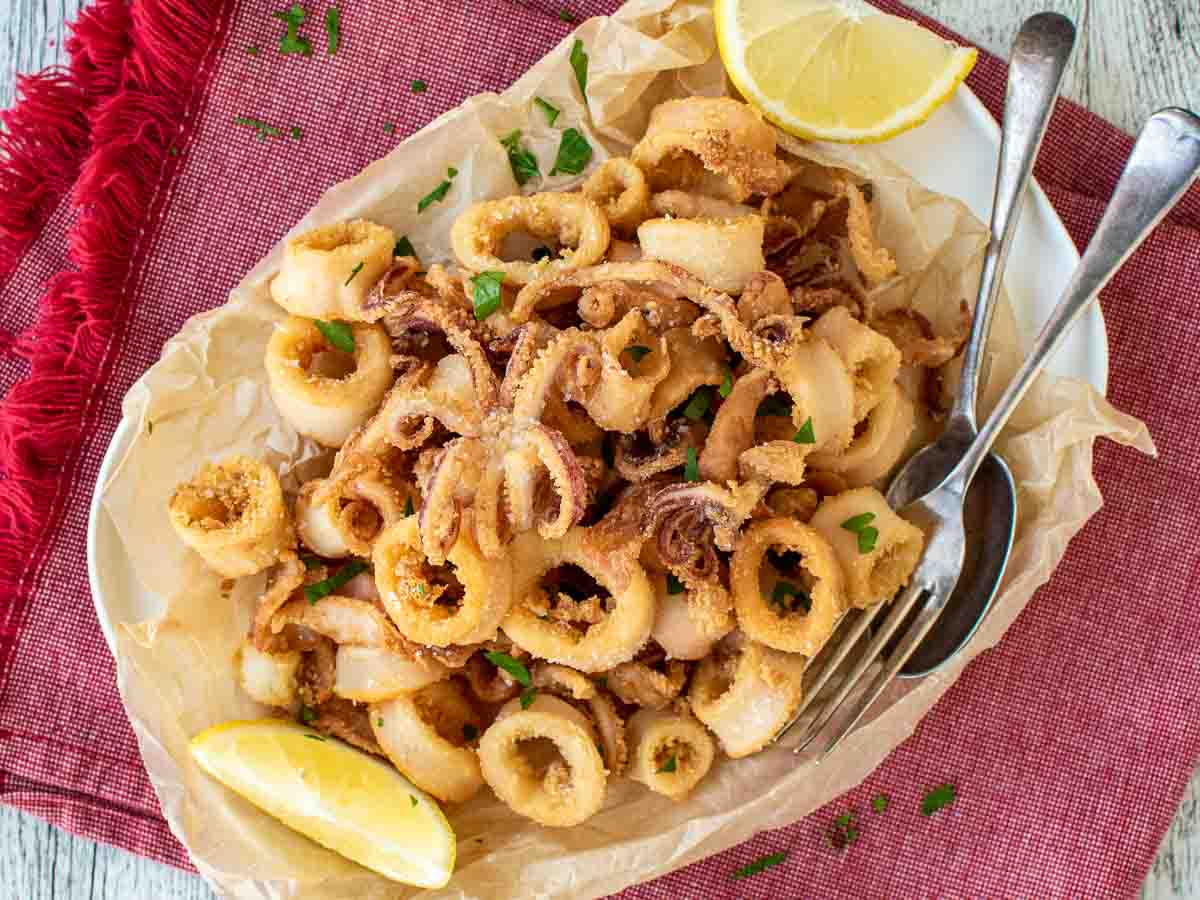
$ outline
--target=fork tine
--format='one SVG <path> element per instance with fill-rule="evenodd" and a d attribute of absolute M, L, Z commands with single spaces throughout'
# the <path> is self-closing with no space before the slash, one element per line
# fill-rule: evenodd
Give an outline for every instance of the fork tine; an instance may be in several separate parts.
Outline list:
<path fill-rule="evenodd" d="M 860 613 L 849 628 L 844 630 L 843 636 L 837 641 L 836 647 L 823 663 L 821 669 L 805 692 L 800 705 L 790 720 L 776 735 L 775 740 L 780 740 L 793 728 L 835 672 L 842 664 L 846 657 L 859 642 L 863 635 L 875 620 L 886 605 L 881 603 Z"/>
<path fill-rule="evenodd" d="M 912 583 L 892 604 L 891 608 L 879 631 L 874 636 L 832 698 L 826 703 L 821 712 L 809 725 L 794 752 L 801 752 L 821 733 L 871 665 L 879 656 L 882 649 L 926 590 L 923 584 Z M 887 604 L 880 603 L 880 608 Z"/>
<path fill-rule="evenodd" d="M 821 752 L 818 758 L 823 758 L 834 749 L 853 728 L 874 702 L 892 681 L 897 673 L 915 651 L 939 616 L 944 606 L 944 598 L 931 596 L 889 657 L 886 664 L 871 687 L 860 699 L 852 715 L 847 718 L 825 748 Z M 941 592 L 953 591 L 953 581 L 948 588 L 942 584 Z"/>

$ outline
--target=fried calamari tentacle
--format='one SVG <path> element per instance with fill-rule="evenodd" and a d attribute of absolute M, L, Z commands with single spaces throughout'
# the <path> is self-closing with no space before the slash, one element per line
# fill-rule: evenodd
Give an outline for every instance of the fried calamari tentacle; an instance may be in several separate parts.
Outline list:
<path fill-rule="evenodd" d="M 731 563 L 731 584 L 739 627 L 750 638 L 775 649 L 813 657 L 830 637 L 844 609 L 841 569 L 831 545 L 814 529 L 790 519 L 773 518 L 754 522 L 739 535 Z M 767 554 L 770 550 L 799 555 L 798 561 L 785 567 L 768 563 Z"/>
<path fill-rule="evenodd" d="M 859 487 L 867 485 L 891 471 L 900 461 L 916 426 L 916 412 L 914 402 L 893 382 L 883 391 L 881 400 L 866 417 L 865 426 L 844 451 L 838 454 L 813 453 L 809 460 L 813 466 L 840 473 L 848 487 Z"/>
<path fill-rule="evenodd" d="M 819 504 L 820 496 L 816 490 L 808 486 L 800 487 L 780 487 L 772 489 L 765 498 L 765 502 L 771 514 L 775 516 L 791 518 L 804 523 L 808 522 Z"/>
<path fill-rule="evenodd" d="M 694 187 L 704 181 L 705 170 L 719 176 L 716 182 L 729 200 L 740 202 L 753 194 L 775 194 L 784 187 L 791 175 L 789 165 L 775 157 L 776 137 L 774 129 L 764 121 L 760 113 L 748 105 L 729 98 L 690 97 L 661 103 L 652 111 L 645 135 L 633 149 L 630 157 L 646 172 L 653 189 Z"/>
<path fill-rule="evenodd" d="M 750 275 L 737 302 L 737 316 L 748 328 L 753 328 L 758 321 L 769 316 L 787 316 L 793 313 L 792 301 L 786 286 L 778 276 L 768 271 L 759 271 Z"/>
<path fill-rule="evenodd" d="M 468 644 L 494 638 L 500 621 L 507 615 L 513 597 L 512 568 L 510 558 L 486 559 L 479 550 L 470 527 L 460 529 L 457 539 L 447 555 L 449 566 L 437 568 L 424 554 L 417 519 L 409 517 L 390 527 L 378 539 L 372 557 L 382 601 L 388 615 L 402 634 L 417 643 L 441 647 Z"/>
<path fill-rule="evenodd" d="M 546 540 L 527 533 L 516 538 L 511 550 L 516 576 L 513 608 L 501 626 L 510 640 L 535 656 L 588 672 L 600 672 L 632 658 L 649 636 L 654 616 L 654 597 L 650 582 L 638 562 L 628 554 L 596 554 L 589 546 L 586 529 L 574 527 L 563 538 Z M 541 584 L 544 575 L 569 564 L 583 570 L 608 597 L 574 598 L 562 592 L 550 596 Z M 570 610 L 579 607 L 579 613 L 598 620 L 590 625 L 570 611 L 568 622 L 549 614 L 538 616 L 538 608 L 547 611 L 557 605 Z"/>
<path fill-rule="evenodd" d="M 605 328 L 636 309 L 641 311 L 648 325 L 658 333 L 670 328 L 692 324 L 701 313 L 695 304 L 684 298 L 665 296 L 655 289 L 614 281 L 583 288 L 577 304 L 579 316 L 583 322 L 595 328 Z"/>
<path fill-rule="evenodd" d="M 313 704 L 315 717 L 308 723 L 309 727 L 322 734 L 334 737 L 368 753 L 380 756 L 384 755 L 371 730 L 366 707 L 338 697 L 331 697 L 318 704 Z"/>
<path fill-rule="evenodd" d="M 589 700 L 597 695 L 596 685 L 583 673 L 564 665 L 542 662 L 538 662 L 531 672 L 532 685 L 539 690 L 555 694 L 569 700 Z"/>
<path fill-rule="evenodd" d="M 763 750 L 795 713 L 801 701 L 805 657 L 783 653 L 750 640 L 736 631 L 720 644 L 715 652 L 701 661 L 693 676 L 688 695 L 694 713 L 717 737 L 724 751 L 732 758 L 740 758 Z"/>
<path fill-rule="evenodd" d="M 709 733 L 687 710 L 684 704 L 682 709 L 640 709 L 630 718 L 627 727 L 631 753 L 630 778 L 646 785 L 650 790 L 677 800 L 683 800 L 707 774 L 715 758 L 715 744 Z"/>
<path fill-rule="evenodd" d="M 846 598 L 850 604 L 860 609 L 890 599 L 907 584 L 920 559 L 925 539 L 921 530 L 896 514 L 879 491 L 869 487 L 861 487 L 824 499 L 809 523 L 832 545 L 843 572 Z M 862 533 L 865 528 L 875 529 L 865 541 Z M 847 523 L 858 526 L 851 530 L 846 527 Z"/>
<path fill-rule="evenodd" d="M 628 748 L 625 731 L 625 724 L 618 712 L 611 696 L 605 691 L 598 691 L 594 696 L 585 701 L 589 715 L 599 735 L 599 743 L 605 765 L 610 776 L 617 776 L 623 773 L 628 763 Z"/>
<path fill-rule="evenodd" d="M 450 669 L 430 656 L 384 647 L 343 644 L 337 648 L 334 694 L 358 702 L 377 702 L 389 699 L 403 693 L 410 693 L 449 677 Z"/>
<path fill-rule="evenodd" d="M 648 509 L 653 498 L 667 486 L 678 483 L 673 477 L 664 474 L 627 485 L 620 490 L 610 509 L 596 525 L 588 529 L 587 538 L 589 553 L 604 554 L 620 551 L 630 551 L 636 554 L 643 543 L 646 531 Z"/>
<path fill-rule="evenodd" d="M 762 250 L 764 228 L 763 219 L 755 214 L 734 219 L 688 219 L 666 218 L 648 219 L 639 226 L 637 232 L 644 257 L 678 265 L 718 290 L 733 294 L 740 293 L 754 274 L 764 269 L 765 261 Z"/>
<path fill-rule="evenodd" d="M 286 244 L 280 270 L 270 283 L 270 292 L 273 300 L 293 315 L 326 320 L 358 320 L 367 293 L 392 264 L 395 236 L 389 228 L 360 219 L 315 228 L 290 238 Z"/>
<path fill-rule="evenodd" d="M 708 428 L 702 423 L 680 418 L 666 423 L 660 441 L 656 442 L 644 432 L 620 436 L 617 441 L 614 457 L 614 467 L 621 477 L 632 482 L 641 482 L 661 473 L 685 466 L 689 449 L 699 452 L 704 445 Z"/>
<path fill-rule="evenodd" d="M 276 473 L 266 464 L 245 456 L 233 456 L 217 464 L 205 463 L 191 481 L 178 485 L 168 505 L 170 521 L 179 538 L 199 555 L 209 567 L 229 579 L 256 573 L 274 563 L 284 551 L 295 546 L 296 538 Z"/>
<path fill-rule="evenodd" d="M 526 284 L 541 277 L 593 265 L 603 257 L 610 240 L 610 227 L 604 212 L 596 202 L 581 194 L 541 193 L 528 196 L 514 196 L 475 204 L 459 216 L 451 230 L 451 239 L 456 256 L 463 267 L 473 272 L 496 271 L 504 273 L 506 281 L 513 284 Z M 500 256 L 505 238 L 519 231 L 567 247 L 559 258 L 536 262 L 506 261 Z"/>
<path fill-rule="evenodd" d="M 494 665 L 480 652 L 471 656 L 463 670 L 473 696 L 480 701 L 487 704 L 497 704 L 506 702 L 517 696 L 521 691 L 521 686 L 510 673 Z"/>
<path fill-rule="evenodd" d="M 811 452 L 811 445 L 800 444 L 790 437 L 784 439 L 767 441 L 745 450 L 738 458 L 739 473 L 743 479 L 798 485 L 804 482 L 807 460 Z"/>
<path fill-rule="evenodd" d="M 508 336 L 511 341 L 512 348 L 507 361 L 504 376 L 499 388 L 499 403 L 502 408 L 512 409 L 521 382 L 533 367 L 539 355 L 553 340 L 559 333 L 558 329 L 540 320 L 535 320 L 518 327 Z"/>
<path fill-rule="evenodd" d="M 624 703 L 652 709 L 663 709 L 679 696 L 687 677 L 687 666 L 679 659 L 659 660 L 661 670 L 654 667 L 651 658 L 635 660 L 618 665 L 606 673 L 606 684 L 613 694 Z"/>
<path fill-rule="evenodd" d="M 738 458 L 754 444 L 756 414 L 760 405 L 777 387 L 769 373 L 762 369 L 752 369 L 734 381 L 731 391 L 717 411 L 712 427 L 699 458 L 699 471 L 702 478 L 720 484 L 736 480 L 738 476 Z"/>
<path fill-rule="evenodd" d="M 262 652 L 279 652 L 285 648 L 285 644 L 271 628 L 271 621 L 280 608 L 284 606 L 295 592 L 304 584 L 306 568 L 294 551 L 288 550 L 281 552 L 278 565 L 274 571 L 272 580 L 257 602 L 254 620 L 251 631 L 255 647 Z"/>
<path fill-rule="evenodd" d="M 679 190 L 666 190 L 653 195 L 650 202 L 653 213 L 659 217 L 732 219 L 754 214 L 755 208 L 698 193 Z"/>
<path fill-rule="evenodd" d="M 417 786 L 446 803 L 460 803 L 469 799 L 484 785 L 478 755 L 468 744 L 466 734 L 479 732 L 484 723 L 456 680 L 436 682 L 411 694 L 403 694 L 369 707 L 370 721 L 375 737 L 388 759 Z"/>
<path fill-rule="evenodd" d="M 727 488 L 706 482 L 693 484 L 687 483 L 666 487 L 653 496 L 645 520 L 644 533 L 655 542 L 660 560 L 674 570 L 698 581 L 711 581 L 719 577 L 720 569 L 716 548 L 731 552 L 737 531 L 746 520 L 765 492 L 766 486 L 758 483 L 735 485 Z"/>
<path fill-rule="evenodd" d="M 845 308 L 835 307 L 822 315 L 812 326 L 812 334 L 829 342 L 841 358 L 854 382 L 854 421 L 861 421 L 881 400 L 886 389 L 894 382 L 901 363 L 901 353 L 886 336 L 855 320 Z"/>
<path fill-rule="evenodd" d="M 848 203 L 846 222 L 850 250 L 856 266 L 868 286 L 873 286 L 896 274 L 896 261 L 890 252 L 879 244 L 875 236 L 866 199 L 861 189 L 848 181 L 842 181 L 839 186 Z"/>
<path fill-rule="evenodd" d="M 505 496 L 510 528 L 517 533 L 534 529 L 544 538 L 561 537 L 584 516 L 588 499 L 587 483 L 581 466 L 565 437 L 555 429 L 536 423 L 523 429 L 511 439 L 509 448 L 503 459 Z"/>
<path fill-rule="evenodd" d="M 721 385 L 729 371 L 725 352 L 720 342 L 711 338 L 700 338 L 685 326 L 668 330 L 663 336 L 670 359 L 670 367 L 664 378 L 656 385 L 650 400 L 648 424 L 653 439 L 661 441 L 668 415 L 701 387 Z"/>
<path fill-rule="evenodd" d="M 435 365 L 423 364 L 414 367 L 400 376 L 381 407 L 379 417 L 383 420 L 389 440 L 398 447 L 407 448 L 420 445 L 413 437 L 429 427 L 425 423 L 438 422 L 451 433 L 475 438 L 481 434 L 483 418 L 486 412 L 476 391 L 475 384 L 468 361 L 460 354 L 451 354 L 441 358 Z"/>
<path fill-rule="evenodd" d="M 286 651 L 278 653 L 261 652 L 248 637 L 238 649 L 235 661 L 240 685 L 246 694 L 259 703 L 280 708 L 289 709 L 297 702 L 299 691 L 298 675 L 302 661 L 302 654 L 297 651 Z"/>
<path fill-rule="evenodd" d="M 579 824 L 598 812 L 605 799 L 607 780 L 604 761 L 596 745 L 598 735 L 584 714 L 559 698 L 543 694 L 536 697 L 528 709 L 521 709 L 519 700 L 510 701 L 482 736 L 479 748 L 479 759 L 484 779 L 502 801 L 517 813 L 549 827 L 564 827 Z"/>
<path fill-rule="evenodd" d="M 431 563 L 438 565 L 442 563 L 460 535 L 464 508 L 476 498 L 484 472 L 485 448 L 478 439 L 458 438 L 450 442 L 437 452 L 427 476 L 421 485 L 423 498 L 418 519 L 422 550 Z"/>
<path fill-rule="evenodd" d="M 583 184 L 582 193 L 600 206 L 613 229 L 626 236 L 632 235 L 649 214 L 650 193 L 645 177 L 641 169 L 627 158 L 614 156 L 601 164 Z"/>
<path fill-rule="evenodd" d="M 313 438 L 325 446 L 338 447 L 373 414 L 393 381 L 390 339 L 380 326 L 357 323 L 350 328 L 354 350 L 348 355 L 329 343 L 313 321 L 292 315 L 274 331 L 267 347 L 265 362 L 271 396 L 284 419 L 299 433 Z"/>
<path fill-rule="evenodd" d="M 938 336 L 927 318 L 914 310 L 906 309 L 896 309 L 872 317 L 869 323 L 874 330 L 886 336 L 900 349 L 904 364 L 933 368 L 938 368 L 957 356 L 961 351 L 970 327 L 970 311 L 965 303 L 960 303 L 959 327 L 952 336 Z"/>

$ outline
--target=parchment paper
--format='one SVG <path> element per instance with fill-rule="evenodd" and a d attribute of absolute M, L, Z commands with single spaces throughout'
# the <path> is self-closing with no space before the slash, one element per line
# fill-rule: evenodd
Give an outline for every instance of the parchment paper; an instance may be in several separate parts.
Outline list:
<path fill-rule="evenodd" d="M 200 772 L 188 757 L 187 739 L 218 721 L 264 714 L 237 686 L 232 659 L 264 577 L 244 578 L 230 590 L 175 538 L 165 513 L 169 495 L 202 464 L 238 452 L 267 458 L 294 487 L 296 466 L 320 464 L 321 450 L 292 431 L 273 408 L 261 359 L 273 327 L 285 316 L 269 299 L 265 286 L 279 264 L 281 243 L 233 292 L 227 305 L 191 320 L 126 398 L 124 415 L 138 424 L 136 437 L 102 496 L 139 581 L 162 600 L 164 613 L 150 622 L 116 622 L 119 686 L 164 814 L 205 878 L 223 895 L 236 897 L 401 898 L 421 893 L 378 877 L 294 833 Z M 458 869 L 449 887 L 421 895 L 430 898 L 593 897 L 654 877 L 801 817 L 860 782 L 898 745 L 976 655 L 996 643 L 1061 558 L 1067 543 L 1102 503 L 1091 472 L 1091 444 L 1100 435 L 1154 452 L 1145 428 L 1081 382 L 1045 379 L 1030 392 L 1000 447 L 1020 484 L 1020 525 L 1005 585 L 990 616 L 957 662 L 923 681 L 897 686 L 882 711 L 818 768 L 780 747 L 738 762 L 722 761 L 689 800 L 679 805 L 626 780 L 614 780 L 605 810 L 578 828 L 550 830 L 519 818 L 486 792 L 448 813 L 459 838 Z M 589 20 L 505 93 L 479 95 L 439 118 L 356 177 L 331 189 L 295 230 L 362 215 L 408 235 L 424 261 L 452 260 L 447 234 L 456 216 L 473 201 L 517 192 L 499 137 L 518 127 L 547 172 L 563 127 L 583 129 L 597 150 L 593 164 L 626 150 L 642 134 L 650 108 L 668 97 L 729 92 L 714 42 L 709 4 L 700 0 L 634 0 L 613 17 Z M 952 314 L 960 298 L 973 298 L 986 230 L 959 202 L 929 193 L 868 148 L 789 144 L 799 153 L 854 170 L 874 182 L 876 227 L 906 276 L 894 290 L 936 318 Z M 1010 315 L 996 334 L 989 396 L 1002 386 L 1019 351 Z M 591 58 L 586 107 L 567 59 L 573 38 L 582 38 Z M 460 171 L 445 201 L 417 217 L 416 204 L 452 164 Z M 553 129 L 530 103 L 536 93 L 564 110 Z M 567 188 L 582 179 L 561 176 L 527 184 L 527 190 Z"/>

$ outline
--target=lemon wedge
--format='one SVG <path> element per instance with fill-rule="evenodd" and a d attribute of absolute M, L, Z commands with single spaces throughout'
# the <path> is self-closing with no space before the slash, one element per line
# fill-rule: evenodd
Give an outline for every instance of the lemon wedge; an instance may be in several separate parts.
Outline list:
<path fill-rule="evenodd" d="M 335 739 L 325 738 L 298 724 L 278 719 L 231 721 L 210 728 L 191 739 L 190 752 L 199 765 L 208 773 L 257 806 L 309 838 L 390 879 L 422 887 L 443 887 L 450 879 L 456 860 L 456 837 L 437 804 L 392 767 Z"/>
<path fill-rule="evenodd" d="M 907 20 L 879 12 L 860 0 L 715 0 L 714 14 L 720 54 L 730 78 L 744 97 L 784 130 L 804 138 L 851 143 L 881 141 L 924 122 L 949 97 L 973 68 L 977 54 L 973 48 L 960 47 Z"/>

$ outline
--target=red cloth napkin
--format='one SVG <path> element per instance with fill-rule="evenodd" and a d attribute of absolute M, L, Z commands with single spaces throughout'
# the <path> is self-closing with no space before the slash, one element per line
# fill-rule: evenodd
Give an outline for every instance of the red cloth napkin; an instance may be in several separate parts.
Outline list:
<path fill-rule="evenodd" d="M 309 7 L 313 57 L 281 56 L 275 50 L 283 25 L 269 16 L 280 0 L 99 0 L 77 28 L 71 77 L 26 81 L 26 104 L 7 118 L 0 167 L 0 459 L 0 799 L 83 835 L 183 867 L 188 859 L 162 820 L 116 691 L 114 668 L 92 611 L 85 565 L 86 514 L 98 466 L 120 417 L 121 398 L 188 316 L 222 303 L 228 290 L 329 185 L 354 173 L 431 118 L 480 90 L 504 88 L 570 30 L 557 3 L 423 0 L 342 8 L 343 43 L 335 57 L 324 55 L 323 5 Z M 918 729 L 864 785 L 809 818 L 622 894 L 626 897 L 927 896 L 1134 896 L 1200 754 L 1200 662 L 1194 604 L 1200 557 L 1192 519 L 1200 504 L 1200 462 L 1191 433 L 1200 416 L 1200 326 L 1190 307 L 1200 276 L 1200 190 L 1194 190 L 1103 295 L 1112 348 L 1110 399 L 1148 422 L 1162 452 L 1158 461 L 1103 443 L 1096 448 L 1096 474 L 1108 503 L 1075 541 L 1052 582 L 1041 591 L 999 647 L 978 659 Z M 1051 125 L 1037 173 L 1078 244 L 1087 243 L 1130 147 L 1130 138 L 1074 104 L 1063 102 Z M 984 53 L 969 82 L 995 116 L 1001 108 L 1006 67 Z M 858 841 L 840 852 L 822 840 L 833 818 L 855 809 Z M 918 811 L 924 791 L 945 781 L 958 788 L 954 805 L 927 819 Z M 263 142 L 232 121 L 241 114 L 303 132 Z M 748 880 L 730 882 L 731 872 L 762 855 L 787 850 L 788 860 Z M 613 11 L 612 0 L 567 0 L 576 19 Z M 878 814 L 870 800 L 882 792 L 891 800 Z M 886 11 L 913 15 L 891 0 L 879 0 Z M 427 92 L 411 93 L 412 79 L 427 81 Z"/>

